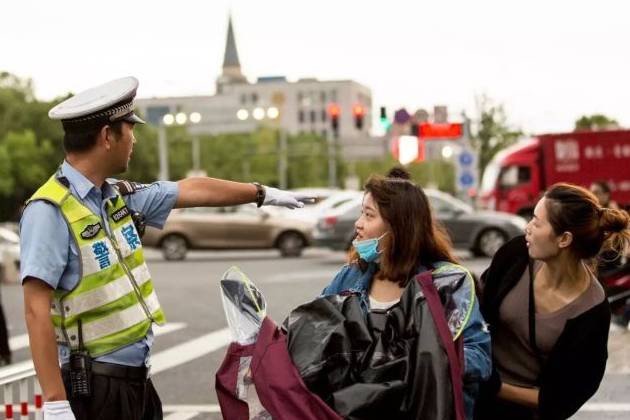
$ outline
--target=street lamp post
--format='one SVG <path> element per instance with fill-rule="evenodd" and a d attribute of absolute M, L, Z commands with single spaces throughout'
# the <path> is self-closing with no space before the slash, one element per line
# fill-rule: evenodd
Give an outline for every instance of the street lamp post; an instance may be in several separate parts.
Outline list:
<path fill-rule="evenodd" d="M 285 130 L 282 130 L 280 119 L 282 115 L 280 107 L 282 105 L 283 99 L 276 101 L 278 106 L 273 106 L 266 109 L 259 107 L 256 108 L 250 112 L 245 109 L 239 109 L 236 114 L 237 118 L 241 121 L 247 121 L 250 117 L 257 121 L 261 121 L 268 119 L 276 122 L 276 126 L 278 130 L 279 141 L 278 154 L 278 163 L 277 167 L 278 173 L 278 184 L 281 189 L 286 189 L 288 185 L 287 173 L 288 171 L 288 153 L 287 134 Z"/>
<path fill-rule="evenodd" d="M 165 114 L 162 119 L 159 125 L 158 136 L 159 167 L 159 180 L 164 181 L 169 180 L 168 157 L 168 147 L 166 131 L 166 127 L 172 125 L 175 120 L 174 116 L 171 114 Z"/>
<path fill-rule="evenodd" d="M 166 128 L 174 124 L 181 125 L 186 125 L 188 121 L 191 124 L 198 124 L 201 120 L 201 114 L 197 112 L 194 112 L 189 115 L 182 112 L 180 112 L 175 115 L 168 113 L 164 115 L 159 126 L 158 137 L 159 165 L 159 180 L 169 180 L 168 155 L 168 143 L 167 139 Z M 192 154 L 193 166 L 195 170 L 199 170 L 200 162 L 200 152 L 199 139 L 197 135 L 194 135 L 192 142 Z"/>

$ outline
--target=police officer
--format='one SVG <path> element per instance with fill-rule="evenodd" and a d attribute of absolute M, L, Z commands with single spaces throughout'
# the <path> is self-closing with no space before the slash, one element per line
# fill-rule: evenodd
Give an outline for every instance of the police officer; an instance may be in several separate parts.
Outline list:
<path fill-rule="evenodd" d="M 302 207 L 311 197 L 254 184 L 241 183 L 203 177 L 185 179 L 177 182 L 157 182 L 145 185 L 124 181 L 115 183 L 109 177 L 126 171 L 136 141 L 133 131 L 134 125 L 144 123 L 134 112 L 134 102 L 138 81 L 128 76 L 82 92 L 57 105 L 49 113 L 50 119 L 61 120 L 64 130 L 65 159 L 57 171 L 28 201 L 21 220 L 21 274 L 24 292 L 26 321 L 30 339 L 32 356 L 44 397 L 44 419 L 162 419 L 161 403 L 149 377 L 149 354 L 153 342 L 152 323 L 163 324 L 165 319 L 143 256 L 139 235 L 132 216 L 136 211 L 144 214 L 147 224 L 161 229 L 172 208 L 237 205 L 252 202 L 262 205 L 276 205 L 291 208 Z"/>

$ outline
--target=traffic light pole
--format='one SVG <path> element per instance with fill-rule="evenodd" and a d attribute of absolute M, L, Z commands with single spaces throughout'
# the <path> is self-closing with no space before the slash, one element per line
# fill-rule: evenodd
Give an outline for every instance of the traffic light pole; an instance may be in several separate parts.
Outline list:
<path fill-rule="evenodd" d="M 287 150 L 288 148 L 286 131 L 279 127 L 279 149 L 278 168 L 278 172 L 279 188 L 283 189 L 287 189 L 288 185 L 287 172 L 288 167 L 287 156 Z"/>
<path fill-rule="evenodd" d="M 162 181 L 169 180 L 168 157 L 168 147 L 167 142 L 166 129 L 165 125 L 161 123 L 159 127 L 158 134 L 159 165 L 159 174 L 158 178 Z"/>
<path fill-rule="evenodd" d="M 328 145 L 328 183 L 330 188 L 335 188 L 337 185 L 337 176 L 336 153 L 337 133 L 333 132 L 334 133 L 329 133 L 327 141 Z"/>

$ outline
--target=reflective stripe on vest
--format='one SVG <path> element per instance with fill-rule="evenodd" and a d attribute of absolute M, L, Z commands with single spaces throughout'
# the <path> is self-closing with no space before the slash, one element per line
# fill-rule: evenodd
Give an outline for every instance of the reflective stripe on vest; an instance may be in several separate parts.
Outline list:
<path fill-rule="evenodd" d="M 58 343 L 68 343 L 73 348 L 78 347 L 77 321 L 81 320 L 84 346 L 93 357 L 103 355 L 140 340 L 147 334 L 152 321 L 163 325 L 165 319 L 153 287 L 150 274 L 144 259 L 141 243 L 130 213 L 120 195 L 107 203 L 108 221 L 112 231 L 111 237 L 107 232 L 104 221 L 80 202 L 53 176 L 27 201 L 45 200 L 57 206 L 67 222 L 79 252 L 80 264 L 80 280 L 72 291 L 56 290 L 54 294 L 54 302 L 51 308 L 51 318 L 56 330 Z"/>

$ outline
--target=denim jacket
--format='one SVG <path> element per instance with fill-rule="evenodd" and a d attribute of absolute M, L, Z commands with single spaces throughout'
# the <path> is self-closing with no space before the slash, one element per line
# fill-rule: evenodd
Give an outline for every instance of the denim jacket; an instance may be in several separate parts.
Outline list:
<path fill-rule="evenodd" d="M 465 282 L 455 294 L 454 298 L 457 308 L 447 319 L 452 334 L 455 340 L 462 334 L 464 349 L 464 393 L 466 417 L 472 420 L 475 400 L 479 389 L 479 383 L 489 377 L 491 373 L 491 348 L 490 335 L 482 316 L 479 307 L 475 294 L 473 278 L 465 268 L 449 262 L 436 262 L 434 266 L 433 277 L 436 284 L 452 275 L 466 275 Z M 344 292 L 358 293 L 361 298 L 361 305 L 366 314 L 369 312 L 369 298 L 368 294 L 370 283 L 378 267 L 375 263 L 370 263 L 366 271 L 361 271 L 357 264 L 351 264 L 345 265 L 328 286 L 323 290 L 322 295 L 332 295 Z M 426 270 L 424 266 L 419 266 L 418 273 Z"/>

